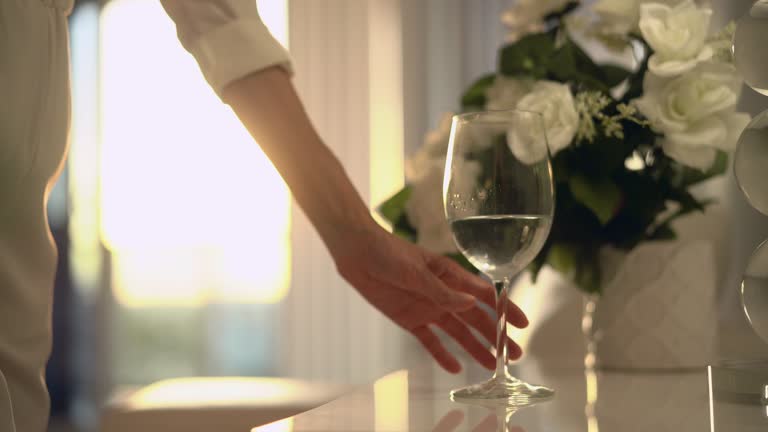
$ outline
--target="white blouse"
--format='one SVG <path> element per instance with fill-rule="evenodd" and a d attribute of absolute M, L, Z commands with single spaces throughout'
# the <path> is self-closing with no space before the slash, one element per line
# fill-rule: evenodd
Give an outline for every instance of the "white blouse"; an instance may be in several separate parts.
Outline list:
<path fill-rule="evenodd" d="M 219 96 L 226 85 L 253 72 L 275 65 L 281 66 L 292 73 L 288 52 L 282 46 L 273 36 L 261 20 L 256 5 L 256 0 L 160 0 L 163 6 L 176 25 L 178 37 L 185 49 L 193 55 L 208 82 Z"/>

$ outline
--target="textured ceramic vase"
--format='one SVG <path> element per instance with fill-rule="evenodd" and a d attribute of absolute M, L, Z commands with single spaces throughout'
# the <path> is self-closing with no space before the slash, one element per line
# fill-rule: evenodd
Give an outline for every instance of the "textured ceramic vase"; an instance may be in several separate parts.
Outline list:
<path fill-rule="evenodd" d="M 716 294 L 727 253 L 725 231 L 726 217 L 722 207 L 716 205 L 709 208 L 706 213 L 695 213 L 680 219 L 672 225 L 678 236 L 676 240 L 645 243 L 628 252 L 604 248 L 601 258 L 603 273 L 603 296 L 588 298 L 572 284 L 552 269 L 545 267 L 535 284 L 527 277 L 521 278 L 511 298 L 526 311 L 532 324 L 528 329 L 512 331 L 511 336 L 523 345 L 526 355 L 535 356 L 539 362 L 552 367 L 571 367 L 584 363 L 585 353 L 589 364 L 602 368 L 627 370 L 684 369 L 704 366 L 712 362 L 716 346 L 717 315 Z M 585 350 L 585 334 L 590 351 Z"/>
<path fill-rule="evenodd" d="M 715 351 L 715 338 L 717 326 L 715 299 L 718 274 L 713 242 L 703 239 L 687 241 L 659 242 L 644 243 L 627 253 L 607 249 L 601 258 L 603 270 L 606 276 L 602 296 L 587 300 L 583 324 L 592 356 L 587 359 L 599 368 L 614 369 L 685 369 L 705 366 L 712 362 Z"/>
<path fill-rule="evenodd" d="M 668 373 L 652 374 L 624 373 L 612 371 L 587 371 L 586 378 L 594 387 L 594 396 L 588 394 L 586 412 L 589 424 L 595 424 L 594 430 L 630 432 L 698 432 L 710 430 L 709 415 L 709 401 L 706 392 L 702 392 L 702 378 L 700 373 Z"/>

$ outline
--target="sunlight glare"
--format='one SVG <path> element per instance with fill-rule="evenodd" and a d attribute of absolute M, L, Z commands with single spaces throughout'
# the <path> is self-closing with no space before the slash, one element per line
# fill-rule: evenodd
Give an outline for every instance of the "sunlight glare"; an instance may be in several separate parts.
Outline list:
<path fill-rule="evenodd" d="M 285 419 L 252 429 L 252 432 L 289 432 L 293 431 L 293 418 L 290 417 Z"/>
<path fill-rule="evenodd" d="M 193 58 L 181 46 L 176 37 L 174 25 L 155 0 L 114 0 L 105 5 L 101 19 L 101 78 L 102 130 L 100 199 L 102 212 L 100 232 L 104 244 L 114 255 L 113 287 L 117 301 L 126 306 L 196 306 L 206 302 L 271 303 L 279 301 L 288 291 L 290 272 L 290 198 L 287 188 L 272 165 L 228 107 L 223 104 L 204 80 Z M 141 31 L 136 31 L 136 22 L 141 22 Z"/>
<path fill-rule="evenodd" d="M 202 378 L 179 378 L 163 380 L 152 384 L 132 394 L 127 402 L 132 410 L 206 406 L 207 407 L 262 405 L 275 405 L 310 391 L 311 387 L 307 383 L 287 379 L 260 377 L 256 378 L 242 377 L 230 377 Z"/>
<path fill-rule="evenodd" d="M 408 431 L 409 425 L 409 383 L 407 370 L 401 370 L 385 376 L 378 380 L 374 384 L 375 426 L 375 430 L 380 431 Z"/>
<path fill-rule="evenodd" d="M 393 2 L 372 2 L 370 13 L 376 17 L 370 20 L 369 58 L 370 66 L 369 70 L 370 126 L 370 152 L 369 156 L 370 178 L 370 198 L 372 206 L 376 207 L 402 188 L 404 183 L 404 118 L 403 95 L 403 55 L 401 19 L 398 6 Z M 374 218 L 383 226 L 390 225 L 375 211 Z"/>

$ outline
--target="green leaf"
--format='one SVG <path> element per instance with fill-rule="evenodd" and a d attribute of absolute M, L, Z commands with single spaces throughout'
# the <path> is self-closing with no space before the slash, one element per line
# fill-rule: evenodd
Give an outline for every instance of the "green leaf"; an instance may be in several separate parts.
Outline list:
<path fill-rule="evenodd" d="M 561 21 L 564 17 L 572 12 L 580 6 L 580 1 L 570 1 L 561 8 L 548 14 L 544 18 L 544 22 L 557 21 Z"/>
<path fill-rule="evenodd" d="M 590 178 L 613 178 L 616 173 L 625 171 L 625 161 L 633 152 L 636 147 L 635 140 L 641 136 L 631 128 L 625 128 L 626 137 L 622 139 L 606 136 L 599 133 L 594 142 L 571 147 L 572 151 L 565 153 L 568 166 L 573 167 L 573 171 L 577 171 Z M 565 152 L 560 152 L 556 157 Z"/>
<path fill-rule="evenodd" d="M 415 242 L 417 239 L 417 231 L 411 224 L 407 217 L 403 214 L 396 223 L 393 224 L 393 234 L 394 234 L 411 242 Z"/>
<path fill-rule="evenodd" d="M 546 263 L 546 257 L 542 257 L 542 255 L 538 255 L 529 265 L 527 269 L 530 273 L 532 283 L 536 283 L 539 274 L 541 270 Z"/>
<path fill-rule="evenodd" d="M 461 98 L 461 104 L 465 109 L 471 107 L 484 107 L 486 103 L 486 92 L 489 87 L 492 86 L 496 78 L 496 74 L 491 74 L 482 77 L 474 82 Z"/>
<path fill-rule="evenodd" d="M 681 207 L 678 212 L 688 213 L 694 211 L 701 211 L 703 212 L 708 201 L 699 201 L 692 193 L 685 189 L 671 189 L 668 194 L 668 199 L 679 203 Z"/>
<path fill-rule="evenodd" d="M 582 290 L 588 293 L 596 293 L 600 291 L 600 271 L 597 253 L 598 247 L 592 243 L 584 244 L 556 244 L 552 246 L 548 255 L 548 263 L 556 270 L 571 280 Z"/>
<path fill-rule="evenodd" d="M 411 195 L 412 191 L 411 186 L 406 186 L 379 206 L 378 211 L 381 216 L 389 222 L 394 225 L 404 216 L 406 205 Z"/>
<path fill-rule="evenodd" d="M 556 209 L 552 227 L 549 238 L 554 243 L 569 243 L 578 244 L 587 243 L 596 239 L 601 238 L 603 227 L 598 219 L 593 212 L 578 201 L 573 195 L 567 182 L 558 184 L 556 190 Z"/>
<path fill-rule="evenodd" d="M 554 244 L 550 249 L 547 259 L 547 261 L 551 267 L 564 275 L 570 277 L 575 270 L 577 265 L 577 258 L 578 252 L 577 248 L 572 245 L 564 244 Z"/>
<path fill-rule="evenodd" d="M 621 203 L 622 195 L 620 189 L 611 181 L 607 179 L 598 180 L 588 179 L 581 175 L 575 175 L 570 177 L 569 182 L 570 189 L 574 197 L 582 204 L 593 212 L 597 217 L 601 224 L 606 225 L 616 213 Z"/>
<path fill-rule="evenodd" d="M 592 294 L 599 293 L 601 290 L 600 280 L 601 274 L 599 265 L 597 258 L 596 253 L 584 254 L 579 261 L 575 278 L 575 281 L 578 287 L 587 293 Z"/>
<path fill-rule="evenodd" d="M 705 171 L 698 170 L 693 168 L 685 167 L 680 166 L 680 178 L 678 181 L 679 186 L 686 188 L 709 179 L 723 174 L 727 171 L 729 158 L 727 153 L 721 150 L 717 150 L 716 158 L 712 167 Z"/>
<path fill-rule="evenodd" d="M 499 71 L 503 74 L 509 76 L 528 76 L 537 79 L 543 79 L 547 74 L 548 66 L 552 55 L 555 51 L 555 40 L 553 35 L 548 33 L 538 33 L 525 36 L 516 42 L 505 46 L 501 50 L 499 56 Z"/>
<path fill-rule="evenodd" d="M 673 221 L 681 217 L 696 211 L 704 211 L 706 207 L 714 202 L 714 200 L 698 200 L 686 190 L 681 194 L 677 193 L 683 198 L 676 200 L 681 205 L 678 209 L 658 222 L 653 230 L 648 237 L 651 240 L 671 240 L 676 238 L 676 234 L 671 225 Z"/>
<path fill-rule="evenodd" d="M 528 270 L 530 273 L 532 283 L 535 283 L 539 274 L 539 273 L 547 261 L 549 252 L 553 244 L 550 237 L 545 243 L 541 250 L 528 266 Z"/>
<path fill-rule="evenodd" d="M 646 239 L 649 228 L 657 221 L 658 215 L 666 209 L 665 203 L 669 200 L 669 185 L 664 181 L 658 180 L 644 171 L 637 172 L 633 171 L 623 171 L 613 177 L 616 183 L 621 189 L 623 196 L 627 198 L 622 201 L 620 212 L 604 227 L 603 232 L 606 242 L 623 249 L 629 249 L 634 247 L 640 242 Z"/>
<path fill-rule="evenodd" d="M 612 88 L 620 84 L 631 76 L 632 72 L 626 69 L 616 65 L 606 64 L 608 65 L 602 65 L 600 66 L 605 83 L 608 87 Z"/>
<path fill-rule="evenodd" d="M 551 78 L 564 82 L 570 82 L 578 86 L 587 89 L 596 90 L 608 93 L 610 88 L 604 81 L 603 71 L 572 39 L 566 39 L 565 43 L 552 54 L 547 60 L 546 68 Z"/>
<path fill-rule="evenodd" d="M 642 44 L 645 50 L 645 56 L 641 62 L 637 71 L 629 77 L 629 88 L 622 98 L 622 102 L 626 102 L 639 97 L 643 94 L 643 88 L 644 78 L 648 70 L 648 63 L 652 53 L 650 46 L 640 37 L 631 37 L 637 43 Z"/>
<path fill-rule="evenodd" d="M 649 240 L 673 240 L 677 238 L 676 234 L 669 223 L 664 223 L 656 228 L 648 237 Z"/>

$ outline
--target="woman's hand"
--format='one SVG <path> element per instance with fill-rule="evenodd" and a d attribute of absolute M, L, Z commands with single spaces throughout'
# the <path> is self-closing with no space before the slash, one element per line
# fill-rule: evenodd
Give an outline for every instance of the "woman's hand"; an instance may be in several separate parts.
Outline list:
<path fill-rule="evenodd" d="M 486 345 L 475 338 L 469 327 L 475 328 L 491 345 L 495 345 L 496 322 L 477 304 L 478 299 L 495 309 L 495 293 L 490 285 L 467 272 L 451 260 L 431 253 L 386 232 L 377 225 L 340 164 L 314 130 L 285 70 L 273 67 L 249 75 L 233 82 L 223 90 L 222 97 L 234 110 L 289 185 L 294 197 L 310 219 L 333 256 L 339 271 L 369 302 L 400 326 L 413 334 L 446 370 L 457 373 L 461 368 L 455 357 L 447 351 L 433 331 L 433 327 L 441 328 L 458 342 L 479 362 L 490 369 L 495 368 L 495 360 Z M 528 324 L 524 315 L 511 301 L 508 306 L 508 321 L 520 328 Z M 508 350 L 512 358 L 520 357 L 521 349 L 510 340 Z"/>
<path fill-rule="evenodd" d="M 395 236 L 376 226 L 362 231 L 345 235 L 345 239 L 331 248 L 339 272 L 370 303 L 401 327 L 414 335 L 444 369 L 452 373 L 459 373 L 461 367 L 455 356 L 448 351 L 435 334 L 434 327 L 440 328 L 454 339 L 483 366 L 489 369 L 495 369 L 496 361 L 488 347 L 495 345 L 496 322 L 477 302 L 482 302 L 496 309 L 494 288 L 484 280 L 468 272 L 449 258 L 434 254 Z M 520 328 L 527 326 L 528 322 L 523 312 L 512 302 L 508 302 L 508 322 Z M 520 358 L 522 351 L 516 343 L 508 339 L 508 350 L 512 359 Z M 471 326 L 486 339 L 487 343 L 480 342 L 470 330 Z"/>

